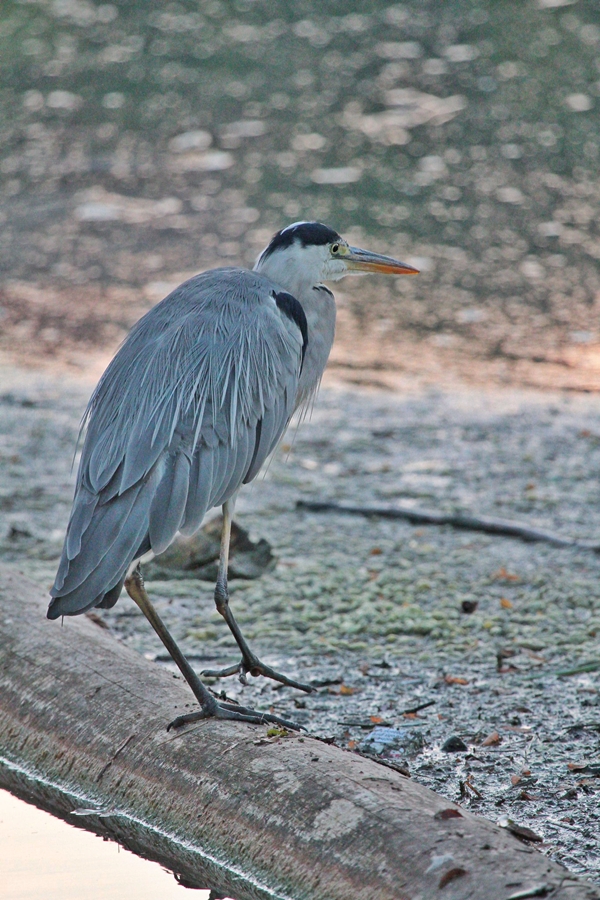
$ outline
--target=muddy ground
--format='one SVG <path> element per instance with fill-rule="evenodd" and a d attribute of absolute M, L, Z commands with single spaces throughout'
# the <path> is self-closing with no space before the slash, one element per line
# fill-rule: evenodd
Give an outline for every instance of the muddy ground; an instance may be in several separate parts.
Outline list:
<path fill-rule="evenodd" d="M 232 606 L 249 641 L 266 661 L 319 687 L 310 697 L 258 678 L 245 688 L 233 679 L 212 682 L 215 688 L 256 707 L 291 717 L 317 735 L 409 769 L 412 777 L 494 821 L 511 819 L 544 839 L 538 847 L 571 869 L 600 881 L 599 823 L 600 759 L 600 556 L 593 552 L 437 527 L 416 527 L 404 522 L 297 510 L 296 501 L 326 499 L 362 504 L 401 504 L 514 518 L 582 539 L 600 539 L 598 470 L 600 465 L 600 406 L 595 395 L 540 393 L 516 389 L 428 388 L 407 381 L 401 392 L 352 386 L 329 379 L 309 420 L 291 431 L 266 472 L 240 496 L 237 520 L 256 538 L 267 538 L 278 562 L 258 580 L 233 580 Z M 46 370 L 37 372 L 6 365 L 1 369 L 0 396 L 0 556 L 48 588 L 52 582 L 69 511 L 73 482 L 70 466 L 80 417 L 93 381 Z M 211 582 L 188 577 L 165 578 L 157 568 L 148 570 L 148 591 L 198 670 L 237 661 L 234 644 L 214 609 Z M 168 665 L 163 648 L 126 595 L 113 610 L 98 616 L 117 638 L 162 665 Z"/>

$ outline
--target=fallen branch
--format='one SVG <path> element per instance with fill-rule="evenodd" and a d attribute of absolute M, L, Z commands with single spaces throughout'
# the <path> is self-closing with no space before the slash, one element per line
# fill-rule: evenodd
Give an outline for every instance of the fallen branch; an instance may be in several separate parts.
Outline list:
<path fill-rule="evenodd" d="M 557 671 L 556 675 L 560 677 L 567 677 L 600 670 L 600 659 L 598 660 L 592 660 L 581 664 L 573 668 Z"/>
<path fill-rule="evenodd" d="M 268 740 L 266 727 L 211 719 L 169 734 L 164 726 L 191 703 L 190 691 L 181 680 L 122 645 L 86 617 L 54 624 L 44 619 L 46 600 L 41 589 L 4 565 L 0 569 L 0 785 L 72 823 L 112 838 L 178 873 L 180 882 L 243 900 L 405 900 L 416 897 L 461 900 L 477 896 L 505 900 L 543 890 L 555 900 L 600 900 L 600 891 L 528 847 L 505 830 L 374 761 L 305 736 L 293 735 Z"/>
<path fill-rule="evenodd" d="M 573 547 L 600 553 L 600 543 L 572 539 L 544 529 L 538 529 L 516 521 L 484 516 L 475 516 L 461 513 L 451 514 L 411 507 L 395 506 L 357 506 L 332 502 L 310 501 L 299 500 L 296 504 L 296 508 L 314 512 L 331 512 L 372 517 L 407 520 L 415 524 L 448 525 L 455 528 L 506 536 L 515 537 L 527 542 L 543 542 L 562 547 Z"/>

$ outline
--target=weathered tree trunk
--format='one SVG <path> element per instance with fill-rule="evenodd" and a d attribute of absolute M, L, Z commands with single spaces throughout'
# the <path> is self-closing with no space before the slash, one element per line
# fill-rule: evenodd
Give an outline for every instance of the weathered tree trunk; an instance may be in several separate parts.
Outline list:
<path fill-rule="evenodd" d="M 599 899 L 600 893 L 492 823 L 461 810 L 459 815 L 444 818 L 443 811 L 457 806 L 386 767 L 307 737 L 292 736 L 275 743 L 257 743 L 266 728 L 239 723 L 204 721 L 179 733 L 166 733 L 165 725 L 193 699 L 185 683 L 117 643 L 111 636 L 85 618 L 65 620 L 64 626 L 45 620 L 46 597 L 15 570 L 0 569 L 0 785 L 70 821 L 109 836 L 181 874 L 186 882 L 199 887 L 213 886 L 238 898 L 291 898 L 297 900 L 428 900 L 435 897 L 490 900 L 551 895 L 552 900 Z M 92 811 L 73 820 L 72 812 L 84 808 Z"/>

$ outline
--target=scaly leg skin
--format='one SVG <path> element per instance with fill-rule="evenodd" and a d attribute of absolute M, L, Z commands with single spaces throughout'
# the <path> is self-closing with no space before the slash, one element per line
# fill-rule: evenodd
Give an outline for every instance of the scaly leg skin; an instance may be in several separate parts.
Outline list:
<path fill-rule="evenodd" d="M 257 724 L 273 723 L 294 730 L 301 730 L 299 725 L 270 714 L 262 713 L 255 710 L 232 703 L 217 700 L 202 683 L 186 659 L 150 601 L 145 588 L 139 565 L 125 581 L 125 587 L 130 597 L 139 607 L 163 643 L 190 687 L 201 707 L 199 711 L 178 717 L 169 724 L 167 730 L 192 722 L 211 717 L 249 722 Z"/>
<path fill-rule="evenodd" d="M 239 627 L 229 606 L 229 598 L 227 580 L 231 527 L 236 498 L 234 496 L 223 504 L 223 522 L 218 575 L 214 595 L 217 610 L 224 618 L 242 653 L 242 659 L 240 663 L 221 670 L 204 670 L 201 675 L 213 677 L 226 677 L 237 673 L 241 684 L 247 684 L 246 674 L 254 676 L 262 675 L 285 685 L 310 693 L 315 692 L 315 688 L 309 685 L 295 681 L 265 665 L 251 650 L 241 632 Z"/>

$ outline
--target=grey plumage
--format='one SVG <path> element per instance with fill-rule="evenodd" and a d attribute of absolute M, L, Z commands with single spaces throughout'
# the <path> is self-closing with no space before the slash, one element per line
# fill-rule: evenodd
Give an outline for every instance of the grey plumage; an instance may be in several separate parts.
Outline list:
<path fill-rule="evenodd" d="M 191 535 L 198 529 L 209 507 L 210 494 L 212 490 L 212 479 L 214 456 L 212 449 L 206 446 L 199 448 L 194 455 L 190 477 L 190 482 L 184 518 L 180 529 L 184 535 Z"/>
<path fill-rule="evenodd" d="M 116 603 L 124 581 L 130 594 L 147 612 L 149 600 L 141 598 L 141 587 L 131 583 L 133 566 L 148 552 L 162 553 L 178 533 L 193 534 L 210 508 L 225 504 L 229 525 L 233 499 L 240 486 L 252 480 L 281 438 L 294 411 L 316 393 L 333 342 L 335 322 L 334 295 L 320 282 L 362 272 L 412 273 L 416 270 L 394 260 L 351 247 L 327 225 L 300 221 L 276 234 L 252 270 L 226 268 L 211 270 L 187 280 L 135 324 L 95 389 L 83 419 L 84 440 L 71 516 L 47 616 L 76 615 L 95 606 L 109 607 Z M 225 598 L 229 526 L 224 525 L 221 559 L 216 597 Z M 230 612 L 219 606 L 232 628 Z"/>
<path fill-rule="evenodd" d="M 87 427 L 77 481 L 74 505 L 49 611 L 50 618 L 78 613 L 102 602 L 105 594 L 121 582 L 145 537 L 154 553 L 162 553 L 182 527 L 188 534 L 198 528 L 207 510 L 222 503 L 254 477 L 282 435 L 294 410 L 302 362 L 303 337 L 297 325 L 279 311 L 272 295 L 278 286 L 258 273 L 233 268 L 212 270 L 186 281 L 136 324 L 103 376 L 90 401 L 84 420 Z"/>

